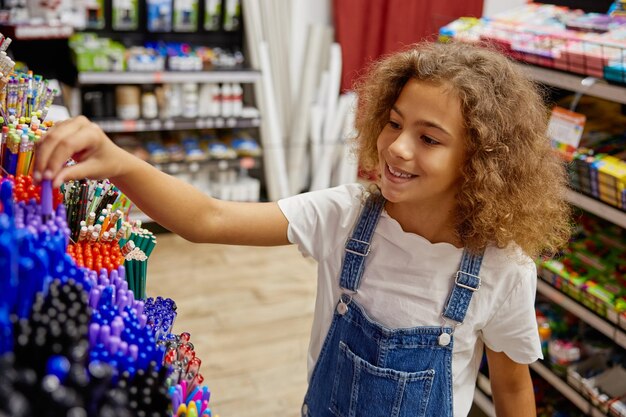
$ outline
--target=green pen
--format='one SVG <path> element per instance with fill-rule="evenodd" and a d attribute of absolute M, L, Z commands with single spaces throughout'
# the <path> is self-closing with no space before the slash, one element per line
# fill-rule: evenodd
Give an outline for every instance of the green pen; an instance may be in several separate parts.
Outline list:
<path fill-rule="evenodd" d="M 95 190 L 93 199 L 92 200 L 90 206 L 88 210 L 89 212 L 93 212 L 97 206 L 97 204 L 100 198 L 102 191 L 102 187 L 100 183 L 98 183 L 98 185 Z"/>

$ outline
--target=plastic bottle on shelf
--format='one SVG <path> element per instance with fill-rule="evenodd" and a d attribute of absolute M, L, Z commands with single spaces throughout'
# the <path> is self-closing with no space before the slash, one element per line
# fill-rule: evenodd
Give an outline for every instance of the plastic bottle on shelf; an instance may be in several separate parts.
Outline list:
<path fill-rule="evenodd" d="M 193 83 L 184 83 L 183 86 L 183 117 L 188 118 L 194 118 L 198 117 L 198 88 L 197 84 Z"/>
<path fill-rule="evenodd" d="M 140 116 L 140 101 L 141 91 L 139 86 L 118 86 L 115 91 L 116 99 L 116 109 L 118 118 L 124 120 L 137 120 Z"/>
<path fill-rule="evenodd" d="M 143 119 L 153 119 L 158 117 L 158 108 L 156 95 L 151 91 L 147 91 L 143 93 L 141 101 L 141 111 Z"/>
<path fill-rule="evenodd" d="M 220 116 L 221 112 L 221 107 L 222 99 L 221 90 L 218 84 L 212 84 L 210 89 L 211 95 L 210 107 L 208 114 L 212 117 L 216 117 Z"/>
<path fill-rule="evenodd" d="M 199 98 L 198 103 L 198 117 L 206 117 L 211 116 L 212 89 L 213 84 L 209 83 L 203 83 L 200 88 Z"/>
<path fill-rule="evenodd" d="M 233 114 L 233 90 L 231 84 L 227 83 L 223 83 L 221 91 L 222 98 L 221 115 L 224 117 L 231 117 Z"/>
<path fill-rule="evenodd" d="M 243 106 L 243 89 L 239 83 L 232 83 L 232 116 L 237 117 L 241 117 Z"/>
<path fill-rule="evenodd" d="M 166 97 L 167 107 L 166 116 L 162 118 L 168 118 L 177 117 L 181 115 L 183 105 L 182 102 L 182 89 L 180 84 L 169 84 L 165 93 Z"/>

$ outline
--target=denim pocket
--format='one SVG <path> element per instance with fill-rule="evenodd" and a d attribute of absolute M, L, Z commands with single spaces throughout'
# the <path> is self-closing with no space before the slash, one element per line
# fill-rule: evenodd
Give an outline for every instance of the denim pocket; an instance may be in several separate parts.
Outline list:
<path fill-rule="evenodd" d="M 435 373 L 434 369 L 412 372 L 402 372 L 387 368 L 383 368 L 375 366 L 354 354 L 344 342 L 340 342 L 340 348 L 331 398 L 331 411 L 338 417 L 425 417 Z"/>

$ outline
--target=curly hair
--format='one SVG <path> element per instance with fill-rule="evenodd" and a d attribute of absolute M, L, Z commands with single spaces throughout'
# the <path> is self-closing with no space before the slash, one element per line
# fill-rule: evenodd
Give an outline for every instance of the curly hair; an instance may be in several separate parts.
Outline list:
<path fill-rule="evenodd" d="M 480 251 L 490 244 L 502 248 L 514 242 L 530 256 L 553 254 L 566 243 L 571 231 L 570 208 L 565 199 L 567 180 L 564 163 L 552 150 L 547 135 L 548 112 L 538 86 L 522 73 L 518 67 L 502 54 L 484 47 L 452 42 L 444 44 L 423 42 L 374 62 L 355 85 L 359 100 L 356 115 L 356 141 L 358 158 L 364 171 L 378 169 L 377 138 L 388 121 L 390 111 L 405 84 L 411 79 L 451 87 L 459 98 L 466 136 L 466 160 L 462 169 L 460 190 L 456 196 L 455 230 L 464 246 L 471 251 Z"/>

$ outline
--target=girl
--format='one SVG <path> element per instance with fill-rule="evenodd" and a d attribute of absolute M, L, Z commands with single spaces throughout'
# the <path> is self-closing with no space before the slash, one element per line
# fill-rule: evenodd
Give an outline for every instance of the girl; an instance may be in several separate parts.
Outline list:
<path fill-rule="evenodd" d="M 466 416 L 471 406 L 477 373 L 485 345 L 497 416 L 535 416 L 535 406 L 528 364 L 542 357 L 533 307 L 537 275 L 532 256 L 554 252 L 567 238 L 569 232 L 564 169 L 551 150 L 546 134 L 547 113 L 536 87 L 509 60 L 495 52 L 463 44 L 422 43 L 375 63 L 358 85 L 359 105 L 357 111 L 358 153 L 362 167 L 378 171 L 377 187 L 367 190 L 355 184 L 299 195 L 273 203 L 237 203 L 215 200 L 116 147 L 97 126 L 81 116 L 52 128 L 37 153 L 35 179 L 53 179 L 56 187 L 67 179 L 108 177 L 152 219 L 190 241 L 253 245 L 297 244 L 302 252 L 318 260 L 318 289 L 309 356 L 309 387 L 302 406 L 302 416 Z M 69 156 L 79 162 L 75 166 L 63 167 Z"/>

